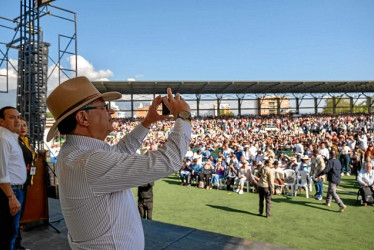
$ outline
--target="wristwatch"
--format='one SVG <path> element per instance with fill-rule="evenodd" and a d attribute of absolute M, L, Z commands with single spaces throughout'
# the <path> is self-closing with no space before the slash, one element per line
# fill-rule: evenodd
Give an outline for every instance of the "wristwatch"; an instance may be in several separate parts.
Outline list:
<path fill-rule="evenodd" d="M 177 119 L 178 118 L 180 118 L 190 123 L 191 125 L 191 113 L 188 111 L 181 111 L 178 115 Z"/>

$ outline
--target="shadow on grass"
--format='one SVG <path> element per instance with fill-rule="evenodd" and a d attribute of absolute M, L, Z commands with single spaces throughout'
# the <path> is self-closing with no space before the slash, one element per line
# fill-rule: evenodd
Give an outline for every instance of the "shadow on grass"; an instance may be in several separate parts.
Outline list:
<path fill-rule="evenodd" d="M 346 177 L 342 177 L 341 180 L 340 185 L 339 183 L 338 188 L 344 189 L 348 192 L 352 191 L 357 190 L 359 189 L 360 185 L 356 179 L 356 177 L 354 176 L 349 176 L 351 177 L 344 176 Z M 346 190 L 349 189 L 351 190 Z"/>
<path fill-rule="evenodd" d="M 327 207 L 324 202 L 318 203 L 301 200 L 295 200 L 290 197 L 285 197 L 287 198 L 272 198 L 272 201 L 276 203 L 282 203 L 282 202 L 294 204 L 298 205 L 305 206 L 322 210 L 327 211 L 336 212 L 340 212 L 337 210 L 338 211 L 334 211 Z M 333 204 L 332 205 L 333 207 Z"/>
<path fill-rule="evenodd" d="M 164 178 L 162 181 L 167 183 L 169 184 L 176 185 L 180 185 L 181 183 L 180 177 L 175 175 L 171 175 L 169 176 Z"/>
<path fill-rule="evenodd" d="M 176 185 L 181 185 L 181 181 L 179 180 L 168 180 L 164 179 L 163 181 L 169 184 Z"/>
<path fill-rule="evenodd" d="M 299 205 L 306 206 L 319 209 L 322 210 L 335 212 L 331 209 L 331 207 L 329 209 L 325 204 L 325 197 L 324 196 L 324 200 L 319 202 L 313 202 L 306 200 L 295 200 L 288 196 L 282 196 L 286 198 L 276 197 L 272 196 L 272 201 L 278 203 L 286 202 L 287 203 Z M 357 200 L 356 195 L 355 198 L 350 199 L 344 198 L 343 199 L 340 197 L 344 204 L 350 206 L 361 206 Z M 331 205 L 333 208 L 335 205 L 338 209 L 338 205 L 334 202 L 333 198 L 332 201 Z M 339 210 L 334 211 L 339 213 Z M 314 198 L 310 198 L 308 199 L 312 199 Z"/>
<path fill-rule="evenodd" d="M 241 213 L 246 214 L 258 216 L 258 213 L 253 213 L 245 210 L 241 210 L 228 207 L 224 206 L 220 206 L 208 204 L 206 205 L 212 208 L 223 210 L 229 212 Z"/>

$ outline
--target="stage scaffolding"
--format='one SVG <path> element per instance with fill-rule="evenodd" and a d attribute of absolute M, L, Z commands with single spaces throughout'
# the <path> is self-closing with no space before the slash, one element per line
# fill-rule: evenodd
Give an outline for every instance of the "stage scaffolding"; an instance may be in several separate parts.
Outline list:
<path fill-rule="evenodd" d="M 58 84 L 60 84 L 63 75 L 68 78 L 72 76 L 77 76 L 77 28 L 76 13 L 50 4 L 51 1 L 45 0 L 20 0 L 20 16 L 13 19 L 1 17 L 5 24 L 0 24 L 0 29 L 14 30 L 14 35 L 10 36 L 8 41 L 0 41 L 0 68 L 6 67 L 5 74 L 0 75 L 5 85 L 2 92 L 8 93 L 9 89 L 9 70 L 14 69 L 17 73 L 17 108 L 21 114 L 28 122 L 30 141 L 34 148 L 38 150 L 44 149 L 44 132 L 46 124 L 46 110 L 47 84 L 49 79 L 55 70 L 58 69 Z M 50 44 L 44 41 L 41 20 L 43 16 L 48 16 L 57 18 L 74 23 L 74 28 L 73 35 L 58 34 L 58 53 L 56 61 L 49 54 L 49 48 Z M 75 68 L 69 69 L 62 67 L 62 62 L 66 56 L 75 56 Z M 17 50 L 18 66 L 11 62 L 10 49 Z M 49 59 L 54 65 L 48 73 L 48 63 Z"/>

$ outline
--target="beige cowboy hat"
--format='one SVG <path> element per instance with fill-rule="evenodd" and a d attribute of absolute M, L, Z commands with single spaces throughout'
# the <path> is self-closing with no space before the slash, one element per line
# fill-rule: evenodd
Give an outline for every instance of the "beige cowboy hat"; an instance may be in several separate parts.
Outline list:
<path fill-rule="evenodd" d="M 121 98 L 121 93 L 117 92 L 112 92 L 100 93 L 89 80 L 85 77 L 76 77 L 78 78 L 73 78 L 64 82 L 54 89 L 48 97 L 46 101 L 46 105 L 53 116 L 55 120 L 55 122 L 49 131 L 46 140 L 50 141 L 57 132 L 58 130 L 58 124 L 68 116 L 81 108 L 97 99 L 101 98 L 105 101 L 109 101 L 114 100 Z"/>
<path fill-rule="evenodd" d="M 305 160 L 309 160 L 310 158 L 309 159 L 308 155 L 305 155 L 300 159 Z"/>

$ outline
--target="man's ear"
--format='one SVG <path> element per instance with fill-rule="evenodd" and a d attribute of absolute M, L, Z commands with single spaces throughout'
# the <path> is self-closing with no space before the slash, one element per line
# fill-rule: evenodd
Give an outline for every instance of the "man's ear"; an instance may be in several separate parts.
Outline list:
<path fill-rule="evenodd" d="M 89 125 L 87 112 L 83 110 L 79 111 L 78 111 L 75 116 L 76 120 L 77 120 L 77 124 L 81 125 L 82 126 L 87 127 Z"/>

